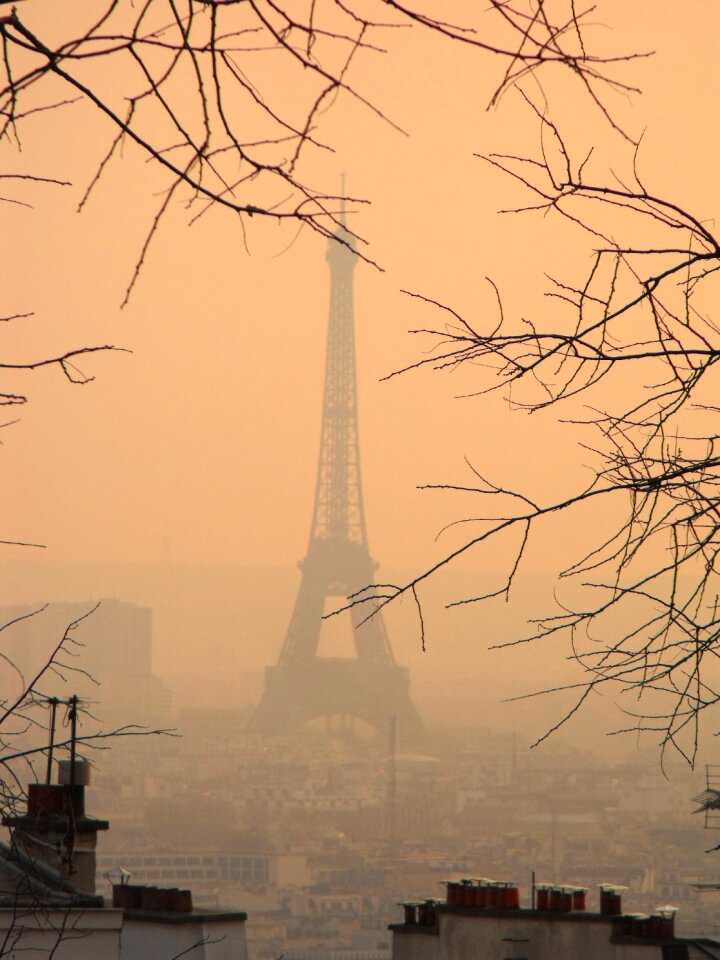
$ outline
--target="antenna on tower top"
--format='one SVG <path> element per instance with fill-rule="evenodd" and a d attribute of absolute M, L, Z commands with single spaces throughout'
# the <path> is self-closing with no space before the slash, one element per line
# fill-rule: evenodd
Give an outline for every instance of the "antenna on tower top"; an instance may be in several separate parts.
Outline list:
<path fill-rule="evenodd" d="M 346 197 L 345 183 L 346 179 L 346 175 L 343 171 L 341 174 L 340 197 L 340 224 L 344 227 L 346 227 L 346 207 L 345 203 Z"/>

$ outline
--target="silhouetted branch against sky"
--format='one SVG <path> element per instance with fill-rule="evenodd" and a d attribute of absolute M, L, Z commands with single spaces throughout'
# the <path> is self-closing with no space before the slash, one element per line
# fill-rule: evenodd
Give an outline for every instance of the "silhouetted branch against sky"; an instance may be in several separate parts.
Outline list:
<path fill-rule="evenodd" d="M 83 207 L 101 175 L 124 143 L 131 143 L 165 174 L 165 190 L 156 216 L 161 219 L 171 199 L 183 200 L 194 218 L 210 206 L 224 207 L 245 225 L 254 216 L 296 221 L 329 237 L 338 229 L 339 196 L 310 186 L 302 176 L 300 160 L 306 151 L 333 151 L 318 135 L 320 116 L 341 95 L 359 103 L 393 126 L 382 105 L 370 100 L 352 77 L 355 58 L 382 54 L 394 31 L 405 26 L 430 32 L 499 60 L 502 72 L 489 102 L 496 102 L 504 90 L 540 69 L 561 67 L 583 85 L 592 101 L 615 126 L 605 99 L 608 90 L 629 89 L 615 74 L 618 65 L 639 55 L 602 57 L 590 48 L 583 34 L 588 12 L 561 0 L 511 4 L 494 0 L 484 12 L 464 14 L 467 22 L 449 22 L 427 14 L 416 5 L 387 0 L 380 6 L 366 1 L 287 4 L 279 0 L 149 0 L 139 5 L 121 1 L 97 4 L 91 21 L 79 23 L 80 15 L 66 14 L 48 25 L 32 0 L 0 17 L 3 52 L 0 85 L 0 133 L 9 144 L 21 142 L 23 125 L 44 111 L 87 101 L 110 121 L 112 131 L 106 154 L 79 205 Z M 277 79 L 266 86 L 252 80 L 259 59 L 271 58 Z M 127 292 L 133 288 L 144 255 L 143 251 Z"/>
<path fill-rule="evenodd" d="M 0 704 L 0 811 L 4 817 L 16 813 L 26 801 L 27 782 L 43 781 L 50 752 L 64 756 L 71 748 L 71 739 L 67 729 L 68 698 L 63 699 L 49 693 L 46 685 L 59 678 L 70 687 L 74 678 L 98 682 L 80 665 L 83 644 L 75 638 L 74 633 L 78 626 L 93 615 L 100 604 L 95 604 L 66 626 L 61 635 L 54 640 L 48 655 L 29 677 L 6 654 L 0 654 L 3 664 L 5 698 Z M 102 729 L 85 700 L 79 699 L 77 703 L 78 732 L 74 742 L 80 751 L 103 749 L 116 738 L 129 736 L 174 735 L 176 731 L 169 729 L 154 729 L 132 723 L 106 730 Z M 17 625 L 20 621 L 43 616 L 48 605 L 44 604 L 0 625 L 0 633 Z M 53 737 L 49 736 L 52 725 Z"/>
<path fill-rule="evenodd" d="M 438 19 L 413 4 L 328 1 L 289 5 L 282 0 L 147 0 L 140 4 L 114 0 L 73 11 L 66 6 L 50 15 L 44 5 L 28 0 L 20 4 L 0 3 L 0 137 L 8 165 L 13 157 L 19 172 L 4 172 L 5 202 L 29 205 L 21 186 L 69 186 L 69 182 L 23 172 L 20 152 L 25 124 L 40 124 L 49 111 L 74 111 L 84 101 L 110 121 L 107 149 L 78 203 L 80 211 L 90 201 L 94 188 L 125 145 L 131 144 L 164 175 L 164 187 L 124 295 L 127 304 L 163 218 L 174 203 L 184 204 L 192 223 L 216 206 L 237 218 L 243 235 L 253 217 L 293 221 L 329 237 L 337 231 L 341 198 L 334 192 L 310 186 L 301 173 L 301 159 L 307 151 L 333 151 L 317 132 L 321 115 L 341 96 L 357 101 L 387 124 L 395 125 L 353 80 L 353 61 L 359 56 L 381 55 L 394 30 L 411 25 L 500 60 L 502 73 L 490 100 L 494 104 L 505 90 L 541 69 L 560 66 L 584 86 L 589 97 L 615 127 L 606 99 L 607 90 L 627 88 L 615 74 L 615 67 L 639 54 L 605 57 L 594 53 L 583 33 L 589 12 L 570 2 L 491 2 L 483 13 L 462 14 L 468 22 Z M 116 347 L 82 345 L 57 357 L 2 365 L 14 369 L 56 365 L 75 384 L 93 379 L 73 362 L 86 354 Z M 259 58 L 272 60 L 277 80 L 264 86 L 252 80 Z M 0 392 L 0 404 L 24 404 L 25 393 Z M 371 261 L 367 246 L 360 245 L 360 255 Z M 350 198 L 351 206 L 365 202 L 362 198 Z"/>
<path fill-rule="evenodd" d="M 482 500 L 483 509 L 456 522 L 454 548 L 396 592 L 376 597 L 380 608 L 408 592 L 415 600 L 422 583 L 467 551 L 494 550 L 496 541 L 514 531 L 516 548 L 506 572 L 488 589 L 448 605 L 473 604 L 500 596 L 507 599 L 522 569 L 528 540 L 553 541 L 549 518 L 566 514 L 580 524 L 587 508 L 615 521 L 610 532 L 588 533 L 582 552 L 558 575 L 556 612 L 534 618 L 528 635 L 499 646 L 563 636 L 580 670 L 579 681 L 553 690 L 574 698 L 549 734 L 569 720 L 594 692 L 617 694 L 625 720 L 621 731 L 650 732 L 664 749 L 673 748 L 692 764 L 697 754 L 700 717 L 720 699 L 716 666 L 719 654 L 720 466 L 717 365 L 720 354 L 720 329 L 711 311 L 717 296 L 720 244 L 706 215 L 654 190 L 642 175 L 637 146 L 603 157 L 603 143 L 575 157 L 571 141 L 531 98 L 524 95 L 529 114 L 539 126 L 539 148 L 536 153 L 485 153 L 478 158 L 520 190 L 521 202 L 502 211 L 510 215 L 553 217 L 565 223 L 567 236 L 587 248 L 588 271 L 579 277 L 549 277 L 543 316 L 510 316 L 493 281 L 488 284 L 488 318 L 467 316 L 425 294 L 411 293 L 436 320 L 414 331 L 436 347 L 397 373 L 421 369 L 452 371 L 467 367 L 474 397 L 500 391 L 514 410 L 531 415 L 550 410 L 578 439 L 578 455 L 591 465 L 590 479 L 541 502 L 487 480 L 469 466 L 472 480 L 430 486 Z"/>

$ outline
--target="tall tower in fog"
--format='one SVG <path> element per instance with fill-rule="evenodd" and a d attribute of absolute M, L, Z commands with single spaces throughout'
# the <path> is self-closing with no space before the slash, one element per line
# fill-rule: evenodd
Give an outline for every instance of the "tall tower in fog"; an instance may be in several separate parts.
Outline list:
<path fill-rule="evenodd" d="M 323 615 L 328 610 L 344 605 L 346 598 L 372 583 L 376 564 L 371 560 L 367 540 L 361 480 L 358 429 L 353 298 L 353 274 L 357 259 L 348 234 L 341 227 L 336 235 L 346 240 L 348 245 L 331 238 L 326 256 L 332 273 L 320 446 L 315 494 L 307 555 L 300 564 L 302 579 L 278 664 L 265 669 L 265 691 L 251 722 L 252 729 L 268 733 L 290 732 L 302 723 L 320 716 L 337 714 L 355 716 L 367 721 L 384 734 L 390 718 L 395 716 L 398 740 L 406 744 L 423 737 L 424 727 L 410 698 L 408 670 L 395 662 L 381 612 L 367 619 L 370 609 L 365 603 L 350 610 L 355 656 L 342 658 L 317 655 Z"/>

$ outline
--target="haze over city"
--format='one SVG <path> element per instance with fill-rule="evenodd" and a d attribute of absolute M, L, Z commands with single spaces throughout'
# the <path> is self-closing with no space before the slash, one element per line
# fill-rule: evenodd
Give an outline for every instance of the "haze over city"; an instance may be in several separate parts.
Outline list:
<path fill-rule="evenodd" d="M 327 355 L 337 248 L 348 258 L 342 283 L 352 283 L 357 415 L 364 515 L 375 583 L 404 585 L 462 546 L 497 508 L 476 490 L 488 481 L 545 505 L 590 485 L 600 469 L 588 413 L 643 389 L 632 369 L 562 404 L 524 408 L 528 395 L 492 391 L 487 356 L 462 364 L 425 363 L 446 349 L 460 316 L 486 337 L 505 316 L 549 324 L 559 301 L 547 296 L 549 277 L 580 283 L 600 241 L 548 212 L 502 213 L 528 205 L 524 183 L 506 176 L 488 156 L 544 155 L 550 135 L 540 119 L 547 109 L 579 155 L 621 156 L 613 183 L 622 185 L 636 161 L 654 194 L 672 194 L 704 218 L 714 216 L 714 158 L 720 117 L 696 91 L 711 89 L 719 10 L 707 1 L 681 17 L 677 5 L 613 2 L 600 4 L 591 28 L 604 57 L 653 53 L 620 63 L 622 82 L 594 107 L 580 78 L 571 83 L 557 66 L 487 106 L 506 68 L 501 58 L 415 25 L 383 32 L 383 48 L 360 50 L 352 62 L 351 87 L 326 97 L 313 120 L 312 137 L 326 145 L 302 153 L 298 173 L 348 225 L 358 257 L 346 250 L 343 228 L 332 222 L 325 235 L 297 222 L 191 207 L 180 197 L 152 227 L 167 188 L 163 173 L 130 141 L 106 165 L 87 202 L 81 201 L 115 135 L 109 119 L 88 102 L 69 103 L 22 127 L 21 152 L 6 148 L 5 171 L 55 179 L 18 186 L 19 203 L 4 203 L 3 313 L 30 314 L 0 326 L 2 356 L 24 365 L 80 347 L 114 347 L 74 358 L 70 368 L 3 369 L 3 390 L 29 397 L 5 416 L 0 496 L 7 508 L 0 549 L 0 604 L 10 617 L 48 604 L 30 623 L 8 628 L 3 697 L 11 700 L 45 660 L 72 618 L 101 605 L 78 629 L 72 664 L 94 675 L 50 682 L 54 696 L 79 692 L 100 722 L 172 729 L 172 736 L 130 738 L 93 757 L 92 811 L 111 820 L 103 868 L 127 865 L 143 882 L 187 880 L 159 874 L 158 856 L 237 857 L 235 866 L 206 861 L 195 899 L 249 911 L 250 959 L 280 956 L 281 944 L 329 957 L 322 933 L 291 925 L 312 910 L 296 898 L 326 895 L 336 882 L 349 896 L 376 898 L 356 910 L 389 959 L 388 921 L 399 923 L 398 897 L 419 897 L 447 875 L 477 877 L 510 871 L 574 871 L 579 884 L 616 879 L 649 911 L 653 898 L 682 900 L 688 932 L 718 935 L 713 905 L 689 893 L 692 882 L 715 878 L 712 840 L 689 800 L 707 786 L 705 765 L 720 760 L 713 711 L 707 710 L 690 765 L 662 739 L 664 730 L 606 736 L 634 724 L 633 707 L 652 716 L 660 695 L 619 699 L 620 684 L 597 687 L 567 724 L 543 739 L 578 699 L 575 688 L 528 699 L 523 695 L 588 681 L 565 634 L 512 645 L 534 631 L 533 621 L 579 601 L 580 588 L 557 575 L 613 535 L 625 503 L 591 499 L 536 522 L 513 569 L 524 534 L 515 527 L 477 544 L 382 610 L 392 653 L 409 678 L 409 700 L 422 721 L 417 744 L 395 741 L 395 723 L 355 724 L 336 716 L 273 736 L 251 724 L 281 654 L 302 579 L 311 563 Z M 28 1 L 35 34 L 61 42 L 69 15 L 82 33 L 97 4 Z M 348 611 L 322 622 L 317 657 L 350 660 L 358 653 Z M 258 61 L 250 83 L 293 115 L 292 70 Z M 350 923 L 333 931 L 332 948 L 358 960 L 372 947 Z M 116 110 L 125 102 L 122 67 L 111 61 L 101 79 Z M 703 385 L 694 415 L 712 439 L 713 390 Z M 80 66 L 87 84 L 101 74 L 91 58 Z M 193 80 L 181 79 L 172 94 L 190 99 Z M 702 675 L 710 690 L 718 672 L 713 661 Z M 589 642 L 608 643 L 606 620 Z M 178 801 L 164 820 L 160 801 Z M 462 19 L 462 4 L 441 14 Z M 628 153 L 628 129 L 640 140 Z"/>
<path fill-rule="evenodd" d="M 6 237 L 13 237 L 5 283 L 9 302 L 36 315 L 1 332 L 22 359 L 72 344 L 113 343 L 133 351 L 83 361 L 94 382 L 71 390 L 56 370 L 37 371 L 21 421 L 4 432 L 3 498 L 14 508 L 8 537 L 47 545 L 43 551 L 4 549 L 11 572 L 2 579 L 5 602 L 125 594 L 119 577 L 86 571 L 89 563 L 293 568 L 305 551 L 315 478 L 328 302 L 324 239 L 258 221 L 245 242 L 232 220 L 212 211 L 189 228 L 180 209 L 171 208 L 128 307 L 118 309 L 153 213 L 151 174 L 131 151 L 109 169 L 82 215 L 73 212 L 108 140 L 107 122 L 83 106 L 24 129 L 22 163 L 41 173 L 52 157 L 55 175 L 76 185 L 33 195 L 34 210 L 5 205 Z M 458 540 L 453 529 L 434 539 L 446 524 L 479 511 L 467 497 L 417 489 L 418 484 L 472 482 L 465 458 L 490 478 L 542 498 L 566 475 L 570 483 L 589 473 L 568 433 L 557 428 L 554 414 L 511 412 L 500 395 L 457 399 L 477 386 L 472 369 L 436 376 L 422 370 L 382 383 L 381 377 L 424 355 L 438 340 L 408 336 L 407 330 L 436 324 L 434 312 L 399 292 L 402 287 L 439 300 L 474 319 L 497 311 L 487 275 L 498 284 L 507 310 L 542 315 L 545 274 L 567 274 L 586 255 L 564 244 L 562 228 L 546 219 L 503 217 L 496 210 L 518 196 L 512 184 L 473 155 L 488 146 L 509 149 L 521 125 L 535 139 L 536 130 L 510 92 L 499 109 L 485 110 L 498 68 L 439 37 L 400 30 L 392 35 L 392 56 L 369 55 L 357 64 L 359 85 L 409 135 L 405 136 L 349 99 L 324 112 L 319 127 L 336 152 L 313 154 L 311 177 L 337 189 L 344 171 L 349 194 L 372 201 L 353 208 L 349 224 L 368 241 L 367 252 L 385 271 L 361 264 L 355 284 L 362 467 L 371 552 L 386 572 L 416 573 Z M 668 180 L 682 155 L 684 193 L 689 205 L 703 206 L 704 177 L 691 171 L 715 142 L 714 115 L 696 121 L 701 105 L 682 90 L 700 88 L 706 57 L 684 55 L 682 44 L 703 40 L 672 12 L 611 5 L 609 42 L 658 53 L 627 70 L 642 73 L 644 94 L 635 106 L 648 124 L 641 152 L 656 181 Z M 208 670 L 225 679 L 249 662 L 256 669 L 277 656 L 286 613 L 268 590 L 251 589 L 268 600 L 237 613 L 224 632 L 218 604 L 199 596 L 180 636 L 172 609 L 157 616 L 172 625 L 156 654 L 168 672 L 197 676 L 197 633 L 203 631 Z M 411 609 L 394 643 L 401 661 L 475 675 L 518 673 L 526 663 L 548 662 L 547 654 L 487 658 L 487 643 L 511 638 L 526 616 L 520 579 L 517 606 L 495 602 L 481 610 L 445 612 L 433 602 L 429 649 L 421 658 Z M 582 548 L 583 524 L 572 520 L 530 543 L 522 569 L 539 582 Z M 499 557 L 478 551 L 460 558 L 454 567 L 473 582 L 437 591 L 448 600 L 496 584 Z M 61 27 L 64 15 L 51 5 L 38 4 L 39 23 Z M 672 34 L 672 62 L 682 62 L 684 87 L 664 62 L 667 35 Z M 227 576 L 230 598 L 243 592 L 242 577 Z M 551 666 L 561 670 L 562 650 Z"/>

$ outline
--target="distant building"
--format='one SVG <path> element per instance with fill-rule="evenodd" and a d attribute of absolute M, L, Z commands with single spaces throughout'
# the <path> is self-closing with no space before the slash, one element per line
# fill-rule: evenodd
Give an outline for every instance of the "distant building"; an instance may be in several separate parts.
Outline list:
<path fill-rule="evenodd" d="M 3 654 L 18 667 L 19 673 L 3 670 L 3 697 L 18 693 L 24 677 L 33 677 L 46 662 L 67 632 L 68 640 L 58 659 L 72 679 L 73 688 L 93 704 L 92 712 L 106 723 L 119 724 L 131 722 L 160 725 L 166 723 L 171 706 L 171 693 L 152 671 L 152 609 L 114 598 L 93 602 L 61 602 L 18 607 L 0 607 L 0 625 L 11 624 L 3 630 Z M 50 672 L 41 686 L 45 692 L 66 695 L 67 685 Z"/>
<path fill-rule="evenodd" d="M 305 856 L 288 854 L 244 853 L 229 851 L 180 851 L 174 850 L 126 851 L 121 854 L 103 854 L 98 861 L 99 870 L 103 874 L 119 862 L 118 858 L 122 856 L 122 866 L 130 870 L 137 881 L 143 883 L 160 881 L 167 884 L 191 882 L 202 889 L 222 887 L 223 885 L 278 886 L 285 888 L 306 886 L 310 884 L 311 876 Z"/>

